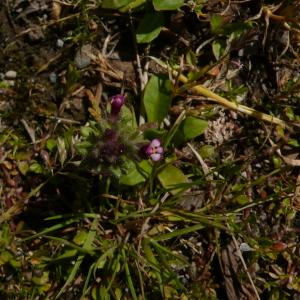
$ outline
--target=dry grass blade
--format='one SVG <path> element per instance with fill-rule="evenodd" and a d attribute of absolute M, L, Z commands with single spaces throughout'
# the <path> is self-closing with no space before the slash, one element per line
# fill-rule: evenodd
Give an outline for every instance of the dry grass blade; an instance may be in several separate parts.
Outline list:
<path fill-rule="evenodd" d="M 257 299 L 258 300 L 260 300 L 261 299 L 255 285 L 249 272 L 246 264 L 240 249 L 237 241 L 234 235 L 232 233 L 232 238 L 235 246 L 236 248 L 237 253 L 242 263 L 244 269 L 250 282 L 254 292 Z"/>
<path fill-rule="evenodd" d="M 284 128 L 289 128 L 289 125 L 285 121 L 267 114 L 261 112 L 249 107 L 230 101 L 225 98 L 218 95 L 207 88 L 201 85 L 191 86 L 191 89 L 195 94 L 204 96 L 208 98 L 207 100 L 215 102 L 229 109 L 240 112 L 253 117 L 257 119 L 281 126 Z M 185 84 L 189 82 L 188 78 L 181 74 L 178 74 L 177 70 L 172 70 L 174 76 L 178 77 L 179 81 Z M 153 57 L 151 57 L 156 63 L 167 70 L 168 68 L 167 64 Z"/>

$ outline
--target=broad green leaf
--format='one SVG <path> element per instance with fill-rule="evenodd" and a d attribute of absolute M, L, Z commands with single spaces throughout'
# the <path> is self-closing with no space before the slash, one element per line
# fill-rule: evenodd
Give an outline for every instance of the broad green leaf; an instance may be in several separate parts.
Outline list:
<path fill-rule="evenodd" d="M 208 121 L 204 120 L 194 117 L 189 116 L 184 120 L 183 127 L 183 133 L 186 140 L 192 139 L 204 133 L 208 125 Z"/>
<path fill-rule="evenodd" d="M 56 148 L 57 146 L 57 141 L 55 139 L 51 138 L 49 138 L 46 143 L 46 147 L 50 152 Z"/>
<path fill-rule="evenodd" d="M 30 171 L 37 174 L 42 174 L 43 172 L 43 166 L 37 162 L 36 161 L 32 161 L 31 165 L 29 167 L 29 171 Z"/>
<path fill-rule="evenodd" d="M 180 185 L 187 183 L 188 179 L 183 172 L 179 169 L 172 165 L 168 165 L 159 173 L 158 174 L 158 178 L 160 182 L 165 189 L 170 189 L 170 192 L 174 195 L 182 191 L 183 191 L 184 188 L 175 186 Z"/>
<path fill-rule="evenodd" d="M 22 175 L 26 175 L 27 171 L 28 173 L 29 167 L 29 163 L 26 161 L 21 161 L 17 162 L 17 164 L 18 168 Z"/>
<path fill-rule="evenodd" d="M 171 96 L 170 81 L 165 77 L 152 76 L 146 86 L 144 93 L 143 102 L 147 116 L 148 122 L 162 122 L 166 116 L 168 112 L 171 105 L 171 100 L 172 100 Z"/>
<path fill-rule="evenodd" d="M 162 13 L 158 13 L 154 12 L 155 13 L 149 13 L 145 15 L 139 24 L 137 29 L 136 38 L 138 43 L 148 43 L 155 39 L 159 34 L 164 24 L 164 18 Z"/>
<path fill-rule="evenodd" d="M 87 233 L 88 234 L 86 231 L 82 230 L 81 230 L 79 231 L 78 231 L 73 239 L 73 242 L 78 245 L 83 245 L 87 237 Z"/>
<path fill-rule="evenodd" d="M 153 5 L 155 9 L 156 10 L 160 11 L 161 10 L 175 10 L 179 8 L 184 4 L 184 0 L 153 0 Z"/>
<path fill-rule="evenodd" d="M 245 195 L 241 195 L 237 196 L 234 200 L 236 200 L 234 201 L 241 205 L 245 205 L 249 203 L 249 198 Z"/>
<path fill-rule="evenodd" d="M 43 272 L 41 277 L 35 276 L 32 277 L 32 282 L 37 285 L 42 285 L 46 284 L 49 280 L 49 272 Z"/>
<path fill-rule="evenodd" d="M 121 7 L 129 4 L 130 3 L 136 1 L 134 0 L 104 0 L 101 6 L 103 7 L 101 8 L 112 9 L 117 9 L 121 8 Z"/>
<path fill-rule="evenodd" d="M 210 21 L 211 29 L 212 33 L 217 34 L 219 34 L 223 32 L 223 29 L 224 21 L 223 17 L 217 14 L 213 14 Z"/>
<path fill-rule="evenodd" d="M 215 40 L 214 42 L 213 40 L 212 46 L 212 50 L 214 55 L 217 61 L 218 60 L 222 57 L 222 56 L 226 47 L 225 42 L 221 40 Z"/>
<path fill-rule="evenodd" d="M 196 66 L 197 64 L 197 57 L 196 53 L 191 50 L 190 49 L 186 55 L 186 62 L 190 65 L 192 66 Z"/>
<path fill-rule="evenodd" d="M 148 161 L 147 160 L 143 160 L 136 166 L 135 166 L 130 170 L 129 170 L 128 174 L 124 175 L 120 178 L 120 184 L 126 185 L 129 186 L 133 186 L 143 182 L 145 182 L 146 178 L 150 175 L 152 168 L 152 167 Z"/>

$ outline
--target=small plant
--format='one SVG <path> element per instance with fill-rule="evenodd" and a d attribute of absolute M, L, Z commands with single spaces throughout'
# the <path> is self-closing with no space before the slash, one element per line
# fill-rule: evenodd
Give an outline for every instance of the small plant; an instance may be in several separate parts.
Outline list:
<path fill-rule="evenodd" d="M 296 298 L 300 291 L 299 246 L 299 151 L 299 74 L 297 50 L 299 46 L 299 4 L 294 1 L 283 1 L 277 6 L 257 1 L 157 0 L 70 0 L 66 1 L 47 1 L 37 8 L 34 1 L 7 1 L 0 9 L 4 21 L 0 31 L 7 43 L 0 57 L 0 156 L 0 298 L 5 299 L 144 300 L 148 299 L 209 300 L 227 298 L 284 299 Z"/>

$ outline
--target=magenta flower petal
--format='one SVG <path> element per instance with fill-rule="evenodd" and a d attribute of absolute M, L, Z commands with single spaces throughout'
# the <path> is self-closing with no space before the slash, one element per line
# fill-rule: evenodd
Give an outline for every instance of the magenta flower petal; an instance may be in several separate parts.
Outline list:
<path fill-rule="evenodd" d="M 159 139 L 153 139 L 150 145 L 152 146 L 150 147 L 160 147 L 161 143 Z"/>
<path fill-rule="evenodd" d="M 155 154 L 151 154 L 151 156 L 150 156 L 153 161 L 159 161 L 161 158 L 162 157 L 161 154 L 157 153 L 153 153 Z"/>
<path fill-rule="evenodd" d="M 157 147 L 156 149 L 156 153 L 162 154 L 164 151 L 162 147 Z"/>
<path fill-rule="evenodd" d="M 153 139 L 148 146 L 144 146 L 143 148 L 143 152 L 154 161 L 159 161 L 161 158 L 162 160 L 162 155 L 164 151 L 163 147 L 161 147 L 161 143 L 159 139 Z"/>
<path fill-rule="evenodd" d="M 145 151 L 146 155 L 151 156 L 149 155 L 153 154 L 153 148 L 150 146 L 148 146 Z"/>

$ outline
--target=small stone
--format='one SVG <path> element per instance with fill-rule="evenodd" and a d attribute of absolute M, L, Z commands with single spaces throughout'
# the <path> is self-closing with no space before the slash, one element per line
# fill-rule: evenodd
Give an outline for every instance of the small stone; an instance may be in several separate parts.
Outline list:
<path fill-rule="evenodd" d="M 5 77 L 8 79 L 15 79 L 17 76 L 17 72 L 13 70 L 10 70 L 5 73 Z"/>
<path fill-rule="evenodd" d="M 56 73 L 53 72 L 49 74 L 49 78 L 51 83 L 55 84 L 57 81 L 57 77 Z"/>
<path fill-rule="evenodd" d="M 240 246 L 240 251 L 243 252 L 255 251 L 256 250 L 252 248 L 246 243 L 241 243 Z"/>
<path fill-rule="evenodd" d="M 57 39 L 56 43 L 57 47 L 62 48 L 64 45 L 64 41 L 61 39 Z"/>
<path fill-rule="evenodd" d="M 90 56 L 92 53 L 92 45 L 90 44 L 85 44 L 87 45 L 83 45 L 77 52 L 75 56 L 75 62 L 76 66 L 80 69 L 87 67 L 91 62 L 91 58 Z"/>

